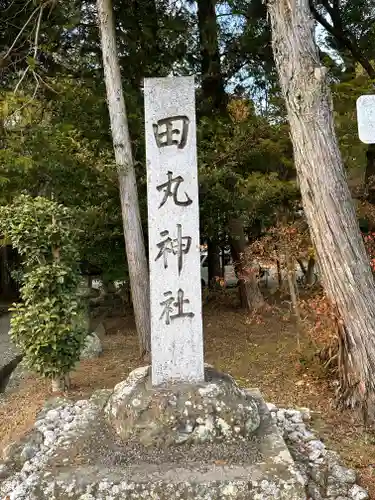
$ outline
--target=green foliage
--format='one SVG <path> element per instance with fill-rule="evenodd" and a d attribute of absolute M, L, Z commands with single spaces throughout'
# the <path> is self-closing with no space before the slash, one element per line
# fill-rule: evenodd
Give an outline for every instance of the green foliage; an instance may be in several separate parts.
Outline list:
<path fill-rule="evenodd" d="M 191 1 L 178 6 L 165 0 L 139 0 L 130 2 L 126 10 L 119 0 L 114 0 L 113 5 L 117 27 L 116 35 L 137 177 L 141 214 L 145 235 L 147 231 L 146 185 L 142 83 L 144 77 L 195 74 L 197 83 L 198 142 L 201 228 L 202 237 L 227 238 L 229 218 L 240 216 L 249 227 L 256 221 L 271 225 L 278 207 L 298 197 L 292 151 L 284 101 L 278 85 L 270 40 L 270 28 L 264 3 L 260 0 L 232 0 L 216 4 L 221 71 L 230 106 L 228 112 L 202 118 L 199 102 L 201 80 L 202 56 L 196 12 Z M 105 280 L 127 279 L 127 272 L 117 175 L 114 162 L 103 75 L 95 2 L 90 0 L 83 6 L 75 0 L 67 3 L 55 3 L 43 11 L 37 54 L 34 58 L 36 17 L 26 26 L 14 48 L 4 61 L 0 58 L 0 75 L 3 89 L 0 95 L 0 204 L 12 204 L 20 193 L 51 198 L 72 210 L 79 235 L 80 260 L 86 268 L 95 268 Z M 332 66 L 336 121 L 341 148 L 346 166 L 352 175 L 362 175 L 365 163 L 365 147 L 358 139 L 355 117 L 355 98 L 371 90 L 370 82 L 361 75 L 345 83 L 338 61 L 326 56 L 324 64 Z M 367 57 L 372 58 L 373 10 L 364 0 L 339 5 L 344 28 L 350 31 Z M 0 0 L 4 14 L 1 19 L 0 52 L 5 55 L 36 6 L 34 2 L 25 5 L 9 0 Z M 15 94 L 15 87 L 27 65 L 31 67 Z M 331 37 L 322 37 L 344 57 L 342 47 L 334 46 Z M 40 77 L 38 89 L 32 69 Z"/>
<path fill-rule="evenodd" d="M 256 220 L 261 220 L 264 225 L 268 226 L 274 223 L 279 208 L 282 207 L 292 206 L 296 200 L 299 200 L 300 196 L 298 186 L 294 180 L 287 181 L 281 180 L 276 173 L 264 174 L 256 172 L 248 176 L 244 185 L 244 192 L 247 202 L 247 207 L 248 223 L 250 224 Z"/>
<path fill-rule="evenodd" d="M 250 227 L 256 219 L 265 222 L 274 215 L 277 206 L 286 202 L 288 198 L 296 199 L 299 193 L 294 181 L 295 175 L 292 159 L 292 150 L 287 127 L 283 125 L 271 125 L 262 117 L 255 114 L 252 105 L 245 100 L 235 100 L 230 103 L 230 120 L 213 120 L 205 119 L 201 121 L 198 132 L 198 142 L 201 221 L 202 233 L 208 237 L 225 236 L 229 219 L 241 215 Z"/>
<path fill-rule="evenodd" d="M 53 196 L 56 201 L 74 210 L 77 224 L 81 230 L 79 243 L 81 260 L 91 267 L 98 269 L 98 274 L 111 274 L 122 280 L 126 275 L 126 265 L 117 177 L 106 117 L 105 101 L 86 83 L 66 78 L 49 81 L 59 93 L 50 100 L 15 95 L 11 92 L 0 94 L 0 105 L 1 117 L 5 125 L 2 134 L 0 128 L 0 178 L 5 178 L 5 184 L 0 184 L 0 204 L 9 204 L 21 193 L 37 196 Z"/>
<path fill-rule="evenodd" d="M 86 333 L 82 318 L 83 305 L 78 295 L 80 276 L 77 263 L 79 256 L 77 246 L 79 231 L 76 227 L 75 220 L 70 210 L 62 205 L 42 197 L 33 198 L 22 194 L 11 205 L 0 207 L 0 230 L 23 257 L 23 271 L 21 293 L 22 302 L 13 306 L 12 313 L 10 336 L 23 352 L 30 368 L 47 378 L 56 378 L 68 373 L 74 366 L 79 357 Z"/>
<path fill-rule="evenodd" d="M 374 58 L 375 14 L 375 0 L 354 0 L 343 2 L 334 2 L 331 4 L 323 0 L 314 0 L 315 8 L 322 18 L 327 20 L 327 13 L 330 17 L 330 21 L 326 23 L 335 28 L 329 32 L 324 30 L 321 36 L 330 49 L 338 52 L 343 59 L 346 68 L 350 67 L 359 55 L 364 59 L 370 60 Z M 348 50 L 348 47 L 355 47 L 354 51 Z"/>
<path fill-rule="evenodd" d="M 366 152 L 367 146 L 360 141 L 358 137 L 358 129 L 356 115 L 356 101 L 360 95 L 373 93 L 373 84 L 367 76 L 363 75 L 359 75 L 348 81 L 337 83 L 332 86 L 332 90 L 334 102 L 335 118 L 335 125 L 339 141 L 341 151 L 344 163 L 349 174 L 350 179 L 357 180 L 362 178 L 365 170 L 366 162 Z"/>

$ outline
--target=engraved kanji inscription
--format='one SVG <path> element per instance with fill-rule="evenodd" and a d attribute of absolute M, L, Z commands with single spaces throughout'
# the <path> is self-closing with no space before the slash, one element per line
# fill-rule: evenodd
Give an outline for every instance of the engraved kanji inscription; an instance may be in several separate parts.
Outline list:
<path fill-rule="evenodd" d="M 164 238 L 157 246 L 159 248 L 159 252 L 155 259 L 155 261 L 162 257 L 164 261 L 164 268 L 167 269 L 168 267 L 168 254 L 172 254 L 177 256 L 178 262 L 178 270 L 180 275 L 183 265 L 183 255 L 188 253 L 190 249 L 191 245 L 192 238 L 189 236 L 182 236 L 182 228 L 181 224 L 177 224 L 177 237 L 173 239 L 169 236 L 169 230 L 161 231 L 160 236 Z"/>
<path fill-rule="evenodd" d="M 188 135 L 190 119 L 184 115 L 180 115 L 159 120 L 156 124 L 153 124 L 153 129 L 156 143 L 159 148 L 175 145 L 180 149 L 182 149 L 186 146 Z"/>
<path fill-rule="evenodd" d="M 195 313 L 191 312 L 184 312 L 184 304 L 188 304 L 191 302 L 187 299 L 184 299 L 184 291 L 180 288 L 177 293 L 177 300 L 172 296 L 172 292 L 168 291 L 163 294 L 166 299 L 159 304 L 163 307 L 163 310 L 160 319 L 161 321 L 164 317 L 166 325 L 170 325 L 173 320 L 177 318 L 188 317 L 193 318 Z M 177 309 L 177 312 L 174 311 Z M 176 312 L 173 314 L 171 313 Z"/>
<path fill-rule="evenodd" d="M 178 200 L 178 190 L 180 185 L 184 180 L 183 176 L 178 176 L 173 179 L 173 174 L 170 170 L 167 173 L 168 178 L 167 182 L 166 182 L 156 187 L 158 191 L 164 191 L 164 196 L 158 208 L 160 208 L 165 204 L 169 197 L 171 197 L 176 205 L 181 206 L 187 206 L 191 204 L 192 200 L 185 191 L 186 200 Z"/>

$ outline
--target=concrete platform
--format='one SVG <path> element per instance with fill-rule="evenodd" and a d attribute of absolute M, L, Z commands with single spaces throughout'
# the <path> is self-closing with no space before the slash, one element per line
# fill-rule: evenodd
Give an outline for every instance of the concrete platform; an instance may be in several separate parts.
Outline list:
<path fill-rule="evenodd" d="M 76 435 L 59 444 L 45 459 L 42 467 L 28 479 L 27 500 L 134 500 L 138 499 L 161 500 L 306 500 L 305 485 L 277 428 L 273 423 L 267 407 L 258 391 L 246 391 L 247 396 L 257 402 L 262 422 L 251 439 L 229 443 L 223 441 L 190 446 L 144 447 L 137 442 L 131 441 L 124 443 L 113 430 L 102 410 L 105 404 L 99 397 L 101 408 L 97 407 L 97 413 L 92 413 L 90 423 L 86 423 Z"/>

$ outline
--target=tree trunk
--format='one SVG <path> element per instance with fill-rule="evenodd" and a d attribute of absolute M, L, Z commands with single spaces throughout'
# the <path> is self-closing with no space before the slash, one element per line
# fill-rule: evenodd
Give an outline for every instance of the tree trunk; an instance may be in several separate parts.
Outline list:
<path fill-rule="evenodd" d="M 299 259 L 296 259 L 304 276 L 306 276 L 307 272 L 307 269 L 306 269 L 304 264 L 302 260 L 302 259 L 297 258 Z"/>
<path fill-rule="evenodd" d="M 219 286 L 217 278 L 223 277 L 224 275 L 222 271 L 222 268 L 220 260 L 220 248 L 218 244 L 214 240 L 210 238 L 208 241 L 207 250 L 208 272 L 208 285 L 210 289 L 215 288 Z"/>
<path fill-rule="evenodd" d="M 236 274 L 239 280 L 239 290 L 241 306 L 251 312 L 260 308 L 264 305 L 264 299 L 259 288 L 255 270 L 248 268 L 253 266 L 245 265 L 243 258 L 245 250 L 245 237 L 244 233 L 243 222 L 240 218 L 236 219 L 232 219 L 229 224 L 230 236 L 231 252 Z"/>
<path fill-rule="evenodd" d="M 369 144 L 366 153 L 366 166 L 364 183 L 365 193 L 368 202 L 375 205 L 375 144 Z"/>
<path fill-rule="evenodd" d="M 64 392 L 70 389 L 71 384 L 70 377 L 70 373 L 66 373 L 68 374 L 61 375 L 52 379 L 51 384 L 51 388 L 52 392 Z M 53 260 L 59 262 L 60 260 L 60 249 L 57 247 L 52 247 L 52 252 Z M 53 224 L 55 224 L 55 219 L 53 215 L 52 218 Z"/>
<path fill-rule="evenodd" d="M 304 277 L 304 281 L 305 285 L 310 286 L 314 284 L 314 279 L 315 259 L 312 257 L 310 257 L 307 264 L 307 268 L 301 259 L 297 259 L 297 261 L 299 265 Z"/>
<path fill-rule="evenodd" d="M 131 31 L 133 43 L 139 44 L 138 55 L 138 63 L 132 76 L 134 87 L 138 93 L 143 82 L 143 78 L 156 75 L 160 76 L 161 64 L 159 41 L 159 37 L 158 14 L 155 0 L 131 0 L 131 7 L 134 12 L 134 27 Z"/>
<path fill-rule="evenodd" d="M 355 62 L 359 63 L 367 73 L 370 79 L 375 80 L 375 68 L 371 60 L 356 42 L 356 38 L 351 31 L 351 27 L 343 20 L 340 11 L 341 7 L 338 1 L 330 5 L 326 2 L 322 2 L 330 16 L 331 20 L 329 22 L 324 14 L 320 13 L 317 9 L 315 0 L 309 0 L 311 11 L 316 20 L 335 38 L 338 47 L 346 69 L 345 74 L 349 73 L 346 79 L 355 77 Z M 375 145 L 370 144 L 366 152 L 367 162 L 365 173 L 365 191 L 368 196 L 368 202 L 375 204 L 375 179 L 373 179 L 370 189 L 368 184 L 369 178 L 375 175 Z"/>
<path fill-rule="evenodd" d="M 315 259 L 312 257 L 310 257 L 308 263 L 306 274 L 306 279 L 305 281 L 307 286 L 311 286 L 315 284 L 314 274 L 315 268 Z"/>
<path fill-rule="evenodd" d="M 106 279 L 102 279 L 102 283 L 104 295 L 108 295 L 116 293 L 116 288 L 115 284 L 113 280 Z"/>
<path fill-rule="evenodd" d="M 135 172 L 131 148 L 125 103 L 123 93 L 117 52 L 112 4 L 111 0 L 97 0 L 99 22 L 108 107 L 109 111 L 115 156 L 118 171 L 123 223 L 126 251 L 134 309 L 135 319 L 139 339 L 141 354 L 150 353 L 150 313 L 149 290 L 149 276 L 139 209 L 138 197 Z"/>
<path fill-rule="evenodd" d="M 0 280 L 1 280 L 0 287 L 1 293 L 3 297 L 3 298 L 7 298 L 9 293 L 9 288 L 8 265 L 8 254 L 7 250 L 8 248 L 6 244 L 5 244 L 1 246 L 1 267 Z"/>
<path fill-rule="evenodd" d="M 255 241 L 261 237 L 262 231 L 262 221 L 258 219 L 256 219 L 251 226 L 248 227 L 246 231 L 249 245 L 250 244 L 254 243 Z"/>
<path fill-rule="evenodd" d="M 66 375 L 59 377 L 53 378 L 51 381 L 51 389 L 53 393 L 60 392 L 65 392 L 70 389 L 71 385 L 70 375 L 66 373 Z"/>
<path fill-rule="evenodd" d="M 337 308 L 345 326 L 341 329 L 346 347 L 342 364 L 346 369 L 345 373 L 341 372 L 341 390 L 346 392 L 346 403 L 361 402 L 364 409 L 373 414 L 375 395 L 375 289 L 369 262 L 360 234 L 356 216 L 343 166 L 334 128 L 331 94 L 326 81 L 326 69 L 321 66 L 314 40 L 314 23 L 310 13 L 308 0 L 269 0 L 268 7 L 272 26 L 274 55 L 282 89 L 286 102 L 296 165 L 304 208 L 313 241 L 318 255 L 324 288 Z"/>
<path fill-rule="evenodd" d="M 221 247 L 220 249 L 221 255 L 221 274 L 224 279 L 225 279 L 225 268 L 226 264 L 225 255 L 225 247 Z"/>
<path fill-rule="evenodd" d="M 286 250 L 287 274 L 287 278 L 288 284 L 292 305 L 292 309 L 296 320 L 297 328 L 297 345 L 300 349 L 300 342 L 301 320 L 298 302 L 298 296 L 296 284 L 296 276 L 294 264 L 293 260 L 288 254 Z"/>
<path fill-rule="evenodd" d="M 198 24 L 200 40 L 201 63 L 202 81 L 202 90 L 204 102 L 204 114 L 210 115 L 214 110 L 224 114 L 226 113 L 227 100 L 227 96 L 225 92 L 224 83 L 221 71 L 221 67 L 218 40 L 218 28 L 215 8 L 216 4 L 216 0 L 197 0 L 198 18 Z"/>
<path fill-rule="evenodd" d="M 278 286 L 281 290 L 282 286 L 282 279 L 281 264 L 279 259 L 277 258 L 276 260 L 277 270 Z"/>

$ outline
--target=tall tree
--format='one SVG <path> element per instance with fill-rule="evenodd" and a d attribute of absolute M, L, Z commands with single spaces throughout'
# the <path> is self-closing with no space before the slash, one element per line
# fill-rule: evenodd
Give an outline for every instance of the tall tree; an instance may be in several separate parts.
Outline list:
<path fill-rule="evenodd" d="M 260 308 L 264 305 L 264 299 L 258 285 L 256 274 L 251 268 L 248 272 L 244 264 L 246 245 L 244 230 L 244 221 L 239 217 L 236 218 L 232 218 L 229 222 L 230 235 L 231 251 L 235 266 L 236 273 L 239 278 L 239 283 L 241 306 L 252 312 Z"/>
<path fill-rule="evenodd" d="M 226 113 L 227 100 L 221 68 L 218 40 L 218 29 L 215 6 L 216 6 L 216 0 L 197 0 L 197 6 L 198 24 L 200 45 L 201 65 L 202 95 L 200 110 L 200 117 L 222 114 Z M 220 255 L 219 240 L 217 235 L 210 235 L 208 238 L 208 279 L 210 288 L 214 287 L 218 277 L 222 276 L 222 267 L 220 263 Z"/>
<path fill-rule="evenodd" d="M 374 42 L 375 32 L 375 0 L 356 0 L 344 2 L 324 0 L 309 0 L 311 11 L 315 19 L 328 33 L 328 42 L 332 48 L 339 52 L 346 65 L 346 72 L 355 77 L 355 67 L 357 62 L 364 70 L 371 80 L 375 80 L 375 66 L 374 62 L 375 56 Z M 364 181 L 365 192 L 369 203 L 375 203 L 375 145 L 371 144 L 367 147 Z"/>
<path fill-rule="evenodd" d="M 374 51 L 373 40 L 375 33 L 375 25 L 374 27 L 375 15 L 374 11 L 375 5 L 374 0 L 356 0 L 348 2 L 344 2 L 325 0 L 309 0 L 311 11 L 315 19 L 327 32 L 330 37 L 330 45 L 339 52 L 346 63 L 348 60 L 348 55 L 354 61 L 360 63 L 371 79 L 375 79 L 375 67 L 373 61 L 375 55 Z M 349 64 L 349 68 L 353 68 L 353 64 Z"/>
<path fill-rule="evenodd" d="M 200 43 L 201 61 L 202 97 L 201 115 L 208 117 L 217 116 L 228 120 L 228 97 L 225 91 L 225 84 L 221 66 L 216 9 L 217 0 L 197 0 L 198 14 L 198 23 Z M 236 273 L 239 279 L 239 290 L 241 305 L 249 311 L 262 305 L 263 301 L 255 276 L 247 276 L 244 270 L 243 258 L 245 250 L 244 220 L 239 214 L 234 214 L 229 222 L 228 227 L 232 257 L 235 264 Z M 217 236 L 210 236 L 208 243 L 208 263 L 209 281 L 212 286 L 216 277 L 222 275 L 222 269 L 220 265 L 220 254 Z"/>
<path fill-rule="evenodd" d="M 201 63 L 202 92 L 203 98 L 203 109 L 207 115 L 213 112 L 225 113 L 228 100 L 225 90 L 221 66 L 218 39 L 218 29 L 216 13 L 216 0 L 197 0 L 198 13 L 198 23 L 200 43 Z"/>
<path fill-rule="evenodd" d="M 150 314 L 149 291 L 149 275 L 140 215 L 136 179 L 130 140 L 125 102 L 123 94 L 120 69 L 117 53 L 114 19 L 111 0 L 97 0 L 99 25 L 100 29 L 104 71 L 108 104 L 116 163 L 118 168 L 118 172 L 125 242 L 136 325 L 140 343 L 141 354 L 150 353 Z"/>
<path fill-rule="evenodd" d="M 369 414 L 374 415 L 375 405 L 375 383 L 373 375 L 375 367 L 375 290 L 373 278 L 364 246 L 362 241 L 335 134 L 330 90 L 326 80 L 326 68 L 322 67 L 314 38 L 314 22 L 311 16 L 308 0 L 268 0 L 268 9 L 271 20 L 274 56 L 283 93 L 285 98 L 303 204 L 311 235 L 318 254 L 325 289 L 332 301 L 336 304 L 342 320 L 341 335 L 346 351 L 342 360 L 341 383 L 342 393 L 347 402 L 361 402 Z"/>

